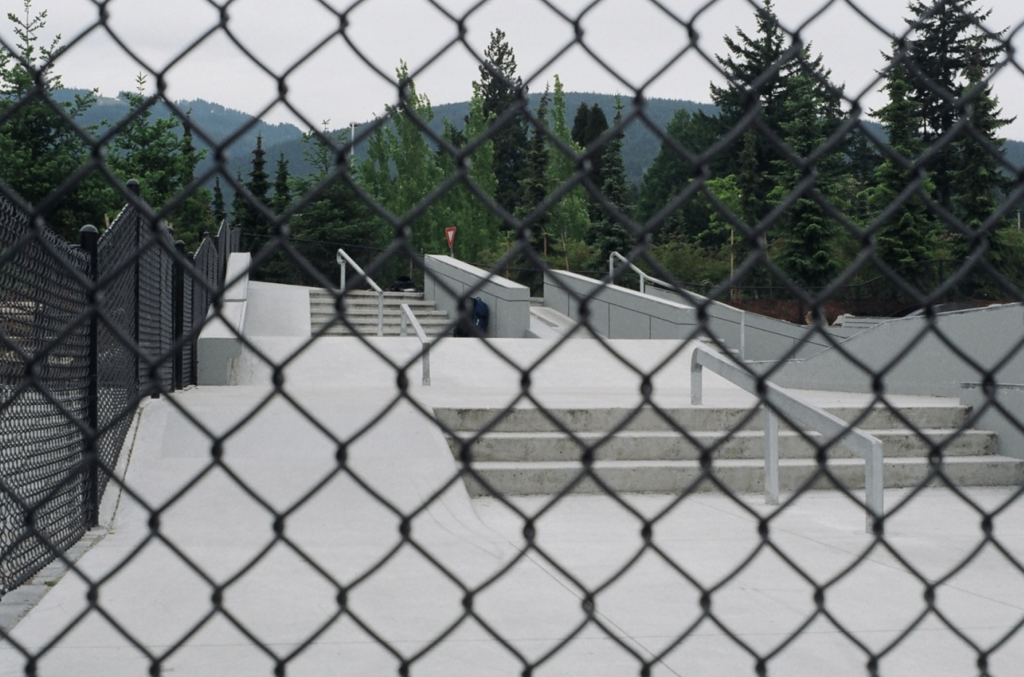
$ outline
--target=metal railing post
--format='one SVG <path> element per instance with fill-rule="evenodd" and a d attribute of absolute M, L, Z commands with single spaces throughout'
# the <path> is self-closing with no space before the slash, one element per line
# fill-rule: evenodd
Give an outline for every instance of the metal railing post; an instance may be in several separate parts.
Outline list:
<path fill-rule="evenodd" d="M 703 401 L 702 394 L 703 396 L 702 387 L 703 381 L 702 377 L 703 371 L 702 365 L 698 361 L 698 356 L 696 350 L 691 357 L 691 405 L 702 405 Z"/>
<path fill-rule="evenodd" d="M 422 327 L 408 304 L 400 304 L 401 326 L 401 336 L 405 336 L 407 331 L 407 319 L 412 325 L 421 343 L 422 350 L 421 354 L 422 376 L 422 383 L 425 387 L 430 385 L 430 371 L 429 352 L 432 342 L 426 335 Z"/>
<path fill-rule="evenodd" d="M 769 405 L 762 405 L 764 430 L 764 457 L 765 469 L 764 492 L 766 505 L 779 506 L 779 434 L 778 417 Z"/>
<path fill-rule="evenodd" d="M 341 269 L 340 286 L 340 293 L 345 294 L 346 272 L 346 264 L 351 264 L 354 268 L 366 281 L 370 285 L 371 289 L 378 293 L 378 336 L 383 336 L 384 298 L 384 292 L 382 288 L 370 278 L 354 260 L 350 258 L 344 250 L 339 248 L 336 255 L 336 260 Z"/>
<path fill-rule="evenodd" d="M 745 361 L 746 357 L 745 347 L 746 341 L 746 311 L 740 310 L 740 357 L 741 361 Z"/>
<path fill-rule="evenodd" d="M 748 392 L 759 396 L 765 414 L 765 486 L 766 502 L 770 502 L 769 484 L 778 482 L 778 443 L 777 420 L 771 421 L 780 413 L 789 420 L 822 434 L 831 443 L 837 443 L 865 460 L 865 506 L 867 514 L 867 532 L 872 534 L 874 518 L 884 516 L 884 457 L 881 441 L 859 429 L 854 428 L 834 415 L 791 394 L 771 382 L 762 382 L 744 368 L 699 345 L 694 347 L 691 357 L 691 401 L 695 406 L 702 403 L 701 371 L 706 367 Z M 775 449 L 768 448 L 771 443 Z"/>
<path fill-rule="evenodd" d="M 89 344 L 87 400 L 87 437 L 85 441 L 84 456 L 86 477 L 84 494 L 84 505 L 86 521 L 90 528 L 98 525 L 99 505 L 99 435 L 98 406 L 99 393 L 98 380 L 98 333 L 97 282 L 99 278 L 98 263 L 98 246 L 99 232 L 93 225 L 84 225 L 80 231 L 80 240 L 82 248 L 88 256 L 90 286 L 87 297 L 90 308 L 89 330 Z"/>

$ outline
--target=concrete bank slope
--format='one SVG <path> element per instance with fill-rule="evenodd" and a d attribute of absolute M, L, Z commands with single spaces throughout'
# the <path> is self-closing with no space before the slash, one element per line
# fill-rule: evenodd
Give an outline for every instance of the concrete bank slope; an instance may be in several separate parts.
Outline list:
<path fill-rule="evenodd" d="M 444 340 L 431 350 L 432 386 L 420 385 L 417 340 L 289 337 L 256 337 L 234 366 L 235 386 L 195 388 L 146 404 L 118 472 L 128 490 L 109 489 L 102 508 L 108 532 L 0 643 L 0 677 L 26 674 L 25 652 L 42 655 L 33 669 L 40 676 L 113 677 L 148 675 L 155 661 L 164 675 L 269 675 L 285 660 L 288 675 L 392 675 L 414 657 L 410 675 L 522 675 L 524 663 L 545 660 L 535 674 L 638 675 L 640 662 L 665 654 L 653 674 L 682 674 L 688 665 L 704 666 L 708 673 L 753 674 L 753 660 L 738 642 L 708 620 L 676 651 L 675 642 L 700 616 L 700 594 L 660 554 L 645 549 L 637 513 L 656 515 L 665 507 L 627 498 L 637 514 L 606 498 L 597 504 L 570 498 L 548 512 L 542 498 L 522 505 L 543 530 L 538 551 L 523 539 L 524 515 L 489 501 L 482 522 L 469 499 L 450 452 L 429 413 L 432 406 L 633 406 L 647 393 L 665 406 L 687 404 L 689 351 L 672 342 Z M 723 580 L 760 546 L 754 512 L 735 499 L 692 497 L 659 519 L 654 532 L 669 554 L 711 586 Z M 742 641 L 762 651 L 781 644 L 813 610 L 813 588 L 768 552 L 769 561 L 754 564 L 714 595 L 714 611 Z M 823 582 L 844 569 L 867 546 L 862 513 L 846 496 L 831 492 L 829 502 L 783 513 L 779 545 Z M 905 627 L 861 600 L 896 601 L 920 612 L 921 582 L 883 552 L 875 552 L 871 563 L 827 595 L 841 595 L 844 620 L 879 647 Z M 946 585 L 939 597 L 985 643 L 1020 619 L 1024 601 L 1012 588 L 1016 569 L 1006 565 L 972 582 L 970 591 Z M 864 674 L 862 655 L 822 620 L 779 661 L 786 675 Z M 951 633 L 932 618 L 914 638 L 907 663 L 944 676 Z M 703 387 L 708 404 L 754 404 L 753 398 L 709 374 Z M 635 556 L 638 566 L 585 606 L 586 590 L 610 579 Z M 908 536 L 948 548 L 950 529 Z M 1024 656 L 1018 641 L 1000 652 L 1018 666 Z M 572 517 L 555 528 L 542 517 L 565 509 Z M 820 395 L 837 404 L 863 403 L 865 396 Z M 968 548 L 978 516 L 968 513 L 971 528 L 955 542 Z M 407 397 L 399 396 L 397 372 L 406 369 Z M 273 364 L 285 364 L 275 393 Z M 1008 546 L 1021 553 L 1019 529 Z M 95 607 L 89 605 L 89 583 L 96 584 Z M 998 596 L 990 587 L 996 580 L 1006 582 Z"/>
<path fill-rule="evenodd" d="M 154 658 L 161 658 L 162 675 L 272 675 L 277 657 L 302 654 L 289 663 L 288 674 L 395 674 L 399 662 L 377 643 L 382 640 L 404 654 L 414 654 L 462 617 L 464 591 L 453 579 L 475 587 L 516 560 L 518 551 L 478 522 L 440 432 L 409 404 L 391 404 L 360 389 L 292 388 L 285 399 L 260 386 L 198 388 L 146 404 L 128 461 L 121 469 L 128 492 L 109 488 L 103 507 L 107 533 L 0 643 L 0 676 L 25 675 L 27 662 L 18 647 L 33 654 L 54 643 L 37 663 L 34 674 L 84 677 L 148 675 Z M 525 638 L 545 619 L 567 621 L 580 617 L 579 600 L 544 570 L 528 562 L 515 567 L 501 583 L 514 594 L 481 594 L 474 607 Z M 458 642 L 449 642 L 423 664 L 441 663 L 425 674 L 451 674 L 452 661 L 466 660 Z M 503 653 L 478 624 L 468 623 L 452 637 L 486 644 L 486 652 Z M 97 584 L 96 608 L 89 610 L 87 580 Z"/>

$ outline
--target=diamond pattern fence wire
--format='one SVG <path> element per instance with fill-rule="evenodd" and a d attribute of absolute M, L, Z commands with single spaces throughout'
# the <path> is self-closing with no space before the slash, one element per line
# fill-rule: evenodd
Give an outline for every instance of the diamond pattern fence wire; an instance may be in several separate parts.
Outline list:
<path fill-rule="evenodd" d="M 51 78 L 84 43 L 80 35 L 62 50 L 35 51 L 29 2 L 20 38 L 3 42 L 0 136 L 11 167 L 0 179 L 0 593 L 5 601 L 36 585 L 54 560 L 69 570 L 43 598 L 0 627 L 0 674 L 622 674 L 1015 674 L 1024 658 L 1024 532 L 1020 527 L 1024 469 L 1024 367 L 1021 313 L 1024 242 L 1012 219 L 1024 200 L 1024 163 L 1011 159 L 994 84 L 1024 72 L 1015 54 L 1024 21 L 994 32 L 976 1 L 913 2 L 873 85 L 889 102 L 872 108 L 837 85 L 800 32 L 818 17 L 842 7 L 879 32 L 867 3 L 826 1 L 800 28 L 779 22 L 773 3 L 738 3 L 756 22 L 716 56 L 701 40 L 701 20 L 725 0 L 689 7 L 643 2 L 687 37 L 662 72 L 692 60 L 717 70 L 712 107 L 662 120 L 646 91 L 588 38 L 587 17 L 612 0 L 577 11 L 540 1 L 573 35 L 549 60 L 578 49 L 627 90 L 600 124 L 585 104 L 572 131 L 561 87 L 531 100 L 497 30 L 487 51 L 473 48 L 464 27 L 494 0 L 460 11 L 429 0 L 456 34 L 431 57 L 393 75 L 354 40 L 363 4 L 308 3 L 336 18 L 339 29 L 282 70 L 266 63 L 234 33 L 241 0 L 211 3 L 206 36 L 179 48 L 184 61 L 211 35 L 232 39 L 250 64 L 276 81 L 277 100 L 303 122 L 310 175 L 272 187 L 259 135 L 246 179 L 229 165 L 228 151 L 258 125 L 250 118 L 223 137 L 169 98 L 175 63 L 161 71 L 121 43 L 156 86 L 115 123 L 87 125 Z M 346 44 L 370 76 L 394 86 L 386 114 L 345 133 L 306 119 L 291 84 L 331 41 Z M 440 129 L 416 83 L 457 49 L 479 62 L 477 95 L 462 118 Z M 623 148 L 639 129 L 659 147 L 638 188 L 626 181 Z M 84 223 L 103 223 L 103 204 L 126 204 L 101 235 L 85 227 L 79 247 L 65 240 Z M 116 0 L 101 6 L 91 29 L 117 36 Z M 52 163 L 41 160 L 30 123 L 46 126 Z M 97 525 L 103 538 L 81 558 L 73 547 Z M 606 544 L 604 559 L 583 556 L 590 541 Z M 718 530 L 724 513 L 743 523 L 737 531 Z"/>
<path fill-rule="evenodd" d="M 34 226 L 5 200 L 4 301 L 5 314 L 4 469 L 5 530 L 3 534 L 2 591 L 10 591 L 71 546 L 97 519 L 93 505 L 104 493 L 141 397 L 173 391 L 173 361 L 167 361 L 176 342 L 186 347 L 178 351 L 189 363 L 181 363 L 180 383 L 195 384 L 193 326 L 202 326 L 212 291 L 220 287 L 221 259 L 208 239 L 198 253 L 199 269 L 173 257 L 174 248 L 167 229 L 158 220 L 155 230 L 136 206 L 126 206 L 96 244 L 96 278 L 92 278 L 88 255 L 42 226 Z M 182 320 L 176 332 L 171 307 L 179 294 L 182 299 Z M 185 272 L 179 290 L 171 287 L 171 273 L 176 264 Z M 102 296 L 98 302 L 89 290 L 92 283 Z M 95 322 L 95 336 L 90 338 L 90 323 Z M 90 465 L 99 468 L 90 481 Z"/>

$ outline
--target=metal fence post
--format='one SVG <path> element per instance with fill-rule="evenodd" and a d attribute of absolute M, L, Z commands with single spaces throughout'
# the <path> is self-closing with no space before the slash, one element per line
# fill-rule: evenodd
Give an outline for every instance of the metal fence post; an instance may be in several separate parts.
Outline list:
<path fill-rule="evenodd" d="M 172 343 L 177 345 L 184 334 L 184 274 L 183 263 L 179 260 L 174 260 L 172 271 Z M 174 359 L 173 388 L 178 391 L 184 387 L 183 373 L 184 369 L 184 357 L 180 345 L 174 352 Z M 184 258 L 185 243 L 181 240 L 177 240 L 174 245 L 179 257 Z"/>
<path fill-rule="evenodd" d="M 96 227 L 86 224 L 80 230 L 80 244 L 88 257 L 90 286 L 88 290 L 87 297 L 90 308 L 89 331 L 87 403 L 87 434 L 84 451 L 85 471 L 84 508 L 87 523 L 90 528 L 98 525 L 99 505 L 99 436 L 98 403 L 99 394 L 98 379 L 98 310 L 97 306 L 98 256 L 98 246 L 99 233 Z"/>
<path fill-rule="evenodd" d="M 141 387 L 144 380 L 141 373 L 142 366 L 141 345 L 141 274 L 142 270 L 141 263 L 141 219 L 136 209 L 133 221 L 135 242 L 134 251 L 134 309 L 133 336 L 135 351 L 135 371 L 137 386 Z M 126 184 L 129 191 L 138 197 L 141 192 L 140 182 L 132 178 Z"/>

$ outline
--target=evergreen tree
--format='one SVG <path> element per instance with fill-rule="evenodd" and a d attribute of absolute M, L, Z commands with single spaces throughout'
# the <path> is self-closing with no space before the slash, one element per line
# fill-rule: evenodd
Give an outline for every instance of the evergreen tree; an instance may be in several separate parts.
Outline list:
<path fill-rule="evenodd" d="M 664 131 L 670 141 L 662 141 L 658 154 L 644 175 L 637 206 L 637 218 L 645 222 L 654 218 L 671 202 L 688 187 L 698 171 L 688 158 L 687 153 L 695 156 L 711 144 L 716 134 L 716 122 L 702 113 L 690 114 L 687 110 L 680 108 L 675 113 Z M 660 243 L 675 239 L 692 239 L 707 229 L 710 217 L 709 205 L 702 199 L 690 199 L 669 214 L 663 216 L 661 223 L 655 231 L 655 241 Z M 681 146 L 685 152 L 677 150 L 676 145 Z"/>
<path fill-rule="evenodd" d="M 587 104 L 581 102 L 575 114 L 571 131 L 571 138 L 580 148 L 584 148 L 589 139 L 587 137 L 587 128 L 589 123 L 590 109 Z"/>
<path fill-rule="evenodd" d="M 537 121 L 527 149 L 525 170 L 520 182 L 522 198 L 517 217 L 524 219 L 530 216 L 536 217 L 531 226 L 533 236 L 532 241 L 535 250 L 547 257 L 548 251 L 548 225 L 550 221 L 550 215 L 547 211 L 539 215 L 533 214 L 549 194 L 549 171 L 550 159 L 547 126 L 548 120 L 549 92 L 546 88 L 535 113 Z"/>
<path fill-rule="evenodd" d="M 140 182 L 142 198 L 155 210 L 161 210 L 176 197 L 183 186 L 190 180 L 199 157 L 191 146 L 191 136 L 183 143 L 176 131 L 180 123 L 176 118 L 154 118 L 152 107 L 162 99 L 160 94 L 147 96 L 145 92 L 147 81 L 146 75 L 140 73 L 136 78 L 136 90 L 132 92 L 122 91 L 119 96 L 131 109 L 130 119 L 111 140 L 107 163 L 108 168 L 124 182 L 134 178 Z M 121 195 L 114 195 L 112 207 L 125 201 Z"/>
<path fill-rule="evenodd" d="M 227 218 L 227 213 L 222 190 L 220 183 L 220 178 L 218 175 L 215 179 L 215 183 L 213 191 L 213 197 L 211 209 L 215 221 L 218 226 Z"/>
<path fill-rule="evenodd" d="M 385 233 L 371 215 L 368 208 L 355 191 L 353 178 L 345 165 L 335 163 L 340 156 L 337 151 L 348 143 L 348 131 L 333 133 L 329 131 L 329 121 L 324 121 L 320 133 L 311 131 L 303 135 L 303 158 L 314 170 L 310 176 L 295 180 L 294 193 L 308 201 L 291 221 L 290 225 L 295 240 L 294 244 L 310 267 L 330 281 L 337 275 L 336 251 L 341 246 L 365 269 L 369 269 L 379 248 L 386 243 Z M 305 269 L 288 262 L 276 264 L 282 269 L 281 276 L 305 284 L 317 284 Z"/>
<path fill-rule="evenodd" d="M 966 81 L 958 95 L 964 107 L 963 115 L 968 121 L 972 134 L 962 134 L 955 143 L 954 150 L 957 161 L 955 170 L 950 174 L 954 188 L 954 210 L 969 232 L 953 234 L 954 255 L 966 257 L 986 241 L 995 247 L 994 258 L 998 263 L 1009 263 L 1003 260 L 1005 252 L 999 251 L 999 239 L 992 237 L 1002 223 L 992 218 L 1011 183 L 1001 170 L 1001 163 L 1005 141 L 999 134 L 999 130 L 1011 121 L 1002 118 L 998 102 L 987 79 L 988 73 L 979 60 L 965 68 Z"/>
<path fill-rule="evenodd" d="M 67 239 L 77 241 L 79 228 L 87 222 L 102 226 L 105 201 L 100 177 L 94 174 L 73 186 L 61 186 L 66 178 L 81 167 L 88 159 L 90 149 L 58 110 L 75 121 L 96 103 L 95 92 L 75 96 L 73 101 L 59 104 L 52 101 L 52 94 L 64 88 L 61 79 L 53 70 L 55 60 L 62 50 L 59 35 L 48 46 L 39 44 L 40 34 L 46 27 L 47 11 L 32 14 L 32 0 L 23 0 L 24 19 L 8 12 L 16 42 L 12 52 L 0 44 L 0 150 L 0 188 L 21 198 L 30 206 L 40 205 L 48 224 Z"/>
<path fill-rule="evenodd" d="M 291 204 L 292 198 L 290 187 L 289 162 L 286 160 L 283 152 L 281 152 L 278 159 L 276 169 L 274 185 L 274 192 L 270 205 L 275 214 L 283 214 Z"/>
<path fill-rule="evenodd" d="M 605 148 L 602 144 L 601 137 L 609 128 L 607 118 L 601 106 L 595 102 L 591 106 L 581 105 L 577 112 L 572 131 L 572 140 L 582 148 L 588 157 L 584 165 L 589 170 L 587 176 L 589 180 L 588 197 L 591 221 L 601 220 L 601 210 L 598 203 L 597 196 L 604 184 L 605 178 L 603 163 Z"/>
<path fill-rule="evenodd" d="M 874 113 L 886 129 L 889 147 L 902 158 L 896 160 L 886 157 L 876 168 L 874 186 L 866 191 L 868 204 L 875 214 L 881 214 L 895 202 L 913 180 L 916 173 L 906 167 L 917 161 L 924 148 L 919 133 L 920 120 L 916 114 L 916 105 L 909 97 L 910 91 L 909 74 L 904 63 L 894 62 L 887 73 L 885 89 L 890 102 Z M 875 252 L 879 259 L 894 269 L 907 267 L 930 258 L 934 247 L 937 225 L 927 209 L 922 197 L 934 187 L 927 181 L 916 194 L 902 201 L 896 210 L 875 231 Z M 906 279 L 915 282 L 920 279 L 914 270 L 902 272 Z"/>
<path fill-rule="evenodd" d="M 197 152 L 194 146 L 190 119 L 186 122 L 180 142 L 179 160 L 180 166 L 179 182 L 180 188 L 175 199 L 178 203 L 168 215 L 167 220 L 174 228 L 175 238 L 183 241 L 188 248 L 196 248 L 201 241 L 202 233 L 215 230 L 216 224 L 211 208 L 211 193 L 209 189 L 192 186 L 195 170 L 203 153 Z"/>
<path fill-rule="evenodd" d="M 268 208 L 270 187 L 269 175 L 266 169 L 266 155 L 262 145 L 262 134 L 257 134 L 256 145 L 252 153 L 251 167 L 248 180 L 244 183 L 247 194 L 241 194 L 241 201 L 237 192 L 236 199 L 242 207 L 240 213 L 236 211 L 236 225 L 246 232 L 251 233 L 259 238 L 264 239 L 273 235 L 275 231 L 274 227 L 262 212 Z"/>
<path fill-rule="evenodd" d="M 908 6 L 912 16 L 905 20 L 909 27 L 910 89 L 909 98 L 916 103 L 921 126 L 921 138 L 926 147 L 930 147 L 956 124 L 962 115 L 957 101 L 972 81 L 970 73 L 989 73 L 1005 53 L 1006 46 L 999 38 L 1004 32 L 994 36 L 982 26 L 992 11 L 975 8 L 976 0 L 912 0 Z M 954 184 L 954 174 L 971 170 L 960 165 L 957 148 L 946 143 L 941 148 L 933 149 L 928 167 L 935 185 L 935 200 L 946 209 L 956 213 L 957 190 Z"/>
<path fill-rule="evenodd" d="M 232 198 L 231 209 L 231 218 L 233 226 L 240 227 L 245 218 L 248 205 L 242 189 L 244 189 L 244 182 L 240 173 L 236 173 L 236 178 L 235 185 L 242 188 L 236 188 Z M 254 239 L 254 249 L 262 245 L 264 241 Z M 244 234 L 252 238 L 253 233 L 249 232 Z"/>
<path fill-rule="evenodd" d="M 554 138 L 549 142 L 550 150 L 549 184 L 552 190 L 557 190 L 572 178 L 576 170 L 576 157 L 583 149 L 572 138 L 566 119 L 566 106 L 563 86 L 558 75 L 555 75 L 552 102 L 552 109 L 550 130 Z M 582 187 L 576 187 L 563 196 L 551 212 L 552 235 L 560 238 L 565 269 L 570 269 L 569 248 L 579 249 L 590 227 L 586 193 Z M 583 261 L 574 261 L 577 265 L 581 265 Z"/>
<path fill-rule="evenodd" d="M 835 155 L 820 157 L 812 168 L 801 166 L 827 139 L 830 121 L 815 100 L 815 77 L 808 73 L 796 73 L 788 78 L 789 91 L 784 109 L 788 120 L 782 123 L 781 129 L 788 148 L 797 157 L 777 161 L 775 174 L 780 182 L 770 195 L 774 205 L 790 200 L 795 189 L 802 191 L 779 219 L 774 230 L 776 234 L 773 244 L 777 263 L 793 282 L 807 290 L 828 285 L 840 269 L 841 263 L 837 258 L 837 241 L 841 233 L 839 227 L 810 193 L 810 189 L 800 189 L 799 184 L 808 176 L 814 176 L 813 188 L 832 206 L 841 211 L 843 206 L 840 200 L 839 179 L 843 168 L 841 159 Z"/>
<path fill-rule="evenodd" d="M 510 214 L 515 214 L 521 202 L 520 185 L 526 162 L 525 150 L 528 137 L 526 117 L 522 111 L 525 107 L 527 89 L 516 74 L 517 65 L 513 51 L 506 41 L 506 36 L 499 28 L 492 32 L 490 42 L 484 53 L 484 62 L 479 67 L 479 85 L 483 101 L 483 112 L 486 118 L 492 116 L 499 128 L 493 131 L 495 174 L 497 181 L 496 201 Z M 501 120 L 510 111 L 517 111 L 511 116 Z"/>
<path fill-rule="evenodd" d="M 780 139 L 785 137 L 784 126 L 790 118 L 787 100 L 793 90 L 791 79 L 798 76 L 808 78 L 802 86 L 809 89 L 809 101 L 818 116 L 829 121 L 828 133 L 838 127 L 840 116 L 840 89 L 830 82 L 830 74 L 822 65 L 822 56 L 812 57 L 809 45 L 797 51 L 779 21 L 771 0 L 756 12 L 757 33 L 752 37 L 737 29 L 737 39 L 725 36 L 728 54 L 716 57 L 730 83 L 721 87 L 711 84 L 711 98 L 718 107 L 719 136 L 725 136 L 735 128 L 749 112 L 756 110 L 766 133 L 753 126 L 741 137 L 741 145 L 721 155 L 713 164 L 717 175 L 735 174 L 745 197 L 744 220 L 753 225 L 770 212 L 771 202 L 766 198 L 778 183 L 773 171 L 784 157 L 766 134 L 772 134 Z"/>
<path fill-rule="evenodd" d="M 606 263 L 611 252 L 617 252 L 628 255 L 637 243 L 636 237 L 624 223 L 624 219 L 629 217 L 632 211 L 622 155 L 623 131 L 616 131 L 606 143 L 602 155 L 602 162 L 605 176 L 601 191 L 602 196 L 611 209 L 602 206 L 600 217 L 592 223 L 588 241 L 595 247 L 598 258 L 595 265 Z M 616 114 L 613 123 L 613 127 L 618 127 L 622 120 L 622 105 L 620 97 L 616 94 L 615 103 Z"/>
<path fill-rule="evenodd" d="M 465 151 L 471 142 L 477 146 L 468 155 L 466 181 L 453 187 L 442 199 L 445 211 L 444 221 L 457 228 L 455 254 L 457 258 L 485 267 L 490 267 L 499 257 L 499 240 L 500 220 L 488 206 L 485 200 L 493 199 L 496 188 L 494 169 L 494 142 L 482 137 L 492 118 L 484 118 L 482 96 L 478 85 L 473 82 L 473 92 L 463 130 L 444 120 L 444 137 L 454 148 Z M 448 176 L 458 171 L 453 155 L 438 149 L 438 163 L 443 175 Z"/>

